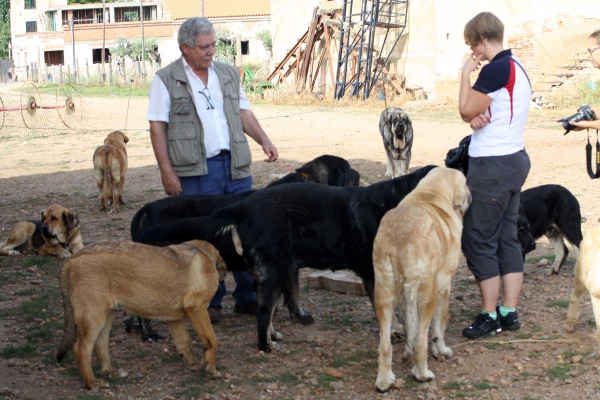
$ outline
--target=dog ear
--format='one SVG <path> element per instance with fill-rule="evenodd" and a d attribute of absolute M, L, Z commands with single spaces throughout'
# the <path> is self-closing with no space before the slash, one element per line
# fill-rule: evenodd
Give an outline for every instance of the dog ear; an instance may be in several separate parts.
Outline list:
<path fill-rule="evenodd" d="M 119 132 L 122 136 L 123 138 L 125 143 L 128 143 L 129 142 L 129 138 L 128 137 L 125 133 L 121 132 Z"/>
<path fill-rule="evenodd" d="M 76 216 L 72 213 L 67 211 L 64 211 L 62 217 L 64 225 L 71 229 L 78 225 L 78 220 Z"/>
<path fill-rule="evenodd" d="M 41 211 L 41 220 L 43 224 L 43 222 L 45 217 L 44 216 L 44 211 L 45 210 Z"/>

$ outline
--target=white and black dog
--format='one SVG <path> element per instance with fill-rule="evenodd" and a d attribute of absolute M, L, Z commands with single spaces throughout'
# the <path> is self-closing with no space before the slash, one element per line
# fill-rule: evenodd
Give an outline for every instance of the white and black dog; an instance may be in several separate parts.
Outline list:
<path fill-rule="evenodd" d="M 390 107 L 383 111 L 380 118 L 379 129 L 383 139 L 384 146 L 387 156 L 387 170 L 385 176 L 390 176 L 394 178 L 408 173 L 411 156 L 411 151 L 413 140 L 413 134 L 412 123 L 407 113 L 398 107 Z"/>

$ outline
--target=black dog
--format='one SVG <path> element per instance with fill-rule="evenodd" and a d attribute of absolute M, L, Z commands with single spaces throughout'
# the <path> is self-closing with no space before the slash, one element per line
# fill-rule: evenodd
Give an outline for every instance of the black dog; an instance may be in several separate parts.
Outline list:
<path fill-rule="evenodd" d="M 250 266 L 257 289 L 258 312 L 257 316 L 259 349 L 267 352 L 271 351 L 272 339 L 282 337 L 273 330 L 271 321 L 273 309 L 282 293 L 291 315 L 303 323 L 310 323 L 314 321 L 310 314 L 303 311 L 298 303 L 299 287 L 298 276 L 299 268 L 306 267 L 337 270 L 350 269 L 357 273 L 362 279 L 372 303 L 374 294 L 374 272 L 372 262 L 373 242 L 381 219 L 387 211 L 395 207 L 434 166 L 427 166 L 407 175 L 363 188 L 335 188 L 330 186 L 301 183 L 263 189 L 233 205 L 219 210 L 207 217 L 178 220 L 146 230 L 142 235 L 141 241 L 170 244 L 181 242 L 190 238 L 205 239 L 214 244 L 215 239 L 227 232 L 231 233 L 236 250 Z"/>
<path fill-rule="evenodd" d="M 523 259 L 527 253 L 535 248 L 535 240 L 544 235 L 549 239 L 555 251 L 555 260 L 551 268 L 552 274 L 557 274 L 567 258 L 569 251 L 563 240 L 564 237 L 571 244 L 576 258 L 580 244 L 583 239 L 581 229 L 581 215 L 579 202 L 569 190 L 559 185 L 543 185 L 523 191 L 520 196 L 520 204 L 519 217 L 517 221 L 518 231 L 518 237 L 522 247 Z"/>
<path fill-rule="evenodd" d="M 219 209 L 233 204 L 253 194 L 257 190 L 253 190 L 244 193 L 219 195 L 196 195 L 169 197 L 145 205 L 135 214 L 131 224 L 131 236 L 133 241 L 147 244 L 158 245 L 151 233 L 141 238 L 143 232 L 149 228 L 175 220 L 206 216 Z M 290 173 L 268 185 L 269 187 L 291 183 L 308 182 L 320 183 L 333 186 L 346 186 L 355 187 L 359 185 L 360 174 L 356 170 L 352 169 L 345 159 L 330 155 L 322 155 L 296 169 L 296 173 Z M 247 270 L 248 266 L 241 257 L 237 254 L 229 236 L 215 237 L 212 242 L 218 249 L 226 264 L 229 271 L 238 271 Z M 144 341 L 149 339 L 156 340 L 161 339 L 153 330 L 149 320 L 144 319 L 139 321 L 139 330 Z M 127 333 L 134 329 L 132 317 L 127 317 L 124 321 Z M 184 243 L 177 240 L 159 243 L 167 245 Z"/>
<path fill-rule="evenodd" d="M 137 242 L 142 232 L 152 226 L 183 218 L 191 218 L 209 215 L 216 210 L 233 204 L 257 191 L 253 190 L 244 193 L 219 195 L 194 195 L 169 197 L 146 204 L 133 217 L 130 228 L 132 240 Z M 332 186 L 355 187 L 359 185 L 360 174 L 355 170 L 351 168 L 349 163 L 345 159 L 330 155 L 322 155 L 296 169 L 294 173 L 290 173 L 280 179 L 270 183 L 267 187 L 275 186 L 290 183 L 311 182 L 320 183 Z"/>

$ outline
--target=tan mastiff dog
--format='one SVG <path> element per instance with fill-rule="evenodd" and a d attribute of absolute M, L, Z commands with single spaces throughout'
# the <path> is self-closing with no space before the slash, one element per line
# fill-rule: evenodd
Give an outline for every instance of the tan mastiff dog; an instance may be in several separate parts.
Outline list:
<path fill-rule="evenodd" d="M 101 211 L 107 211 L 107 203 L 113 207 L 111 211 L 115 213 L 119 212 L 119 204 L 124 204 L 123 195 L 123 190 L 125 182 L 125 176 L 128 166 L 127 152 L 125 144 L 130 140 L 122 131 L 115 131 L 110 133 L 104 141 L 104 145 L 98 147 L 95 151 L 93 157 L 93 162 L 96 182 L 100 193 L 99 197 L 101 204 Z"/>
<path fill-rule="evenodd" d="M 42 211 L 40 220 L 21 221 L 14 225 L 9 232 L 7 239 L 0 243 L 0 255 L 18 255 L 25 251 L 32 250 L 41 255 L 54 255 L 60 258 L 66 258 L 77 252 L 83 248 L 78 219 L 74 214 L 64 207 L 55 204 Z"/>
<path fill-rule="evenodd" d="M 71 347 L 87 389 L 106 386 L 105 382 L 95 379 L 91 366 L 91 354 L 93 349 L 98 359 L 102 374 L 110 376 L 115 374 L 109 358 L 109 335 L 117 309 L 124 309 L 128 312 L 147 318 L 167 320 L 178 352 L 189 369 L 196 371 L 203 367 L 191 353 L 187 318 L 206 348 L 204 356 L 207 371 L 216 376 L 220 375 L 215 366 L 215 355 L 218 343 L 207 312 L 208 304 L 216 292 L 219 280 L 224 279 L 226 271 L 224 262 L 215 247 L 205 241 L 196 240 L 163 248 L 125 241 L 107 241 L 88 246 L 61 266 L 60 273 L 60 286 L 63 299 L 65 319 L 64 336 L 56 354 L 59 363 Z"/>
<path fill-rule="evenodd" d="M 572 292 L 570 298 L 570 302 L 565 323 L 565 328 L 568 333 L 574 332 L 577 321 L 579 317 L 580 307 L 580 301 L 582 296 L 586 290 L 590 293 L 593 310 L 595 318 L 597 333 L 597 339 L 594 347 L 596 355 L 600 355 L 600 226 L 599 224 L 586 233 L 581 243 L 575 269 L 575 287 Z"/>
<path fill-rule="evenodd" d="M 457 270 L 461 251 L 462 219 L 471 202 L 471 195 L 464 175 L 457 170 L 439 167 L 432 170 L 421 180 L 414 190 L 405 197 L 396 208 L 391 210 L 383 217 L 374 241 L 373 260 L 375 276 L 375 306 L 380 328 L 378 371 L 376 386 L 377 391 L 387 391 L 396 380 L 392 370 L 392 349 L 390 335 L 395 306 L 400 303 L 406 338 L 406 345 L 403 356 L 406 361 L 415 358 L 411 373 L 418 381 L 433 380 L 434 374 L 427 368 L 427 345 L 429 327 L 433 317 L 433 354 L 436 358 L 440 356 L 451 357 L 454 352 L 445 345 L 444 336 L 447 321 L 451 280 Z"/>

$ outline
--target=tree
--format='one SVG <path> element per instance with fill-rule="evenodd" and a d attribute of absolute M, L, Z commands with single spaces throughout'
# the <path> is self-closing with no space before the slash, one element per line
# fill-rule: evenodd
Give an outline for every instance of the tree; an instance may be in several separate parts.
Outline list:
<path fill-rule="evenodd" d="M 222 28 L 220 27 L 215 30 L 216 32 L 216 40 L 215 59 L 222 62 L 230 64 L 235 64 L 236 48 L 236 37 L 234 33 L 229 29 L 224 27 Z"/>
<path fill-rule="evenodd" d="M 10 21 L 10 0 L 0 0 L 0 59 L 4 60 L 8 59 L 9 55 L 8 46 L 11 40 Z"/>
<path fill-rule="evenodd" d="M 272 38 L 271 31 L 266 29 L 257 33 L 257 38 L 263 42 L 264 47 L 267 52 L 271 53 L 272 49 Z"/>

